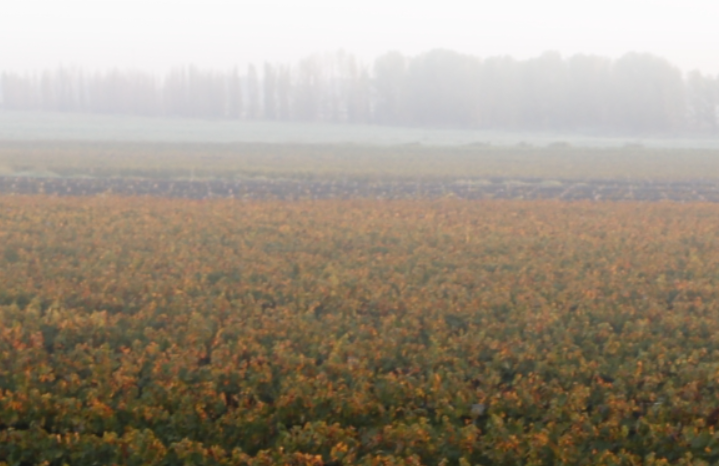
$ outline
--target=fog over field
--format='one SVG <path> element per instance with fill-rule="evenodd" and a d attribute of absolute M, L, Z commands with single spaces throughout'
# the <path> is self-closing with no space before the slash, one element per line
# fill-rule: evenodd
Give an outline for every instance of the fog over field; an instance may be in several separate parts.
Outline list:
<path fill-rule="evenodd" d="M 405 146 L 452 147 L 465 146 L 509 148 L 608 148 L 719 149 L 719 137 L 716 133 L 684 134 L 604 134 L 599 132 L 543 131 L 523 131 L 458 128 L 407 127 L 367 124 L 339 124 L 328 122 L 221 120 L 190 118 L 169 118 L 141 116 L 47 112 L 0 112 L 0 141 L 103 141 L 123 142 L 216 143 L 321 144 L 343 144 L 377 146 Z"/>
<path fill-rule="evenodd" d="M 714 45 L 719 37 L 709 18 L 719 17 L 719 6 L 706 0 L 682 2 L 611 1 L 592 6 L 557 0 L 538 4 L 514 1 L 488 7 L 445 3 L 442 7 L 391 2 L 336 3 L 314 0 L 301 6 L 286 1 L 233 3 L 216 0 L 206 2 L 62 1 L 33 0 L 11 5 L 0 19 L 0 111 L 78 113 L 229 120 L 331 123 L 512 132 L 577 133 L 598 136 L 703 136 L 717 133 L 719 126 L 719 62 Z"/>

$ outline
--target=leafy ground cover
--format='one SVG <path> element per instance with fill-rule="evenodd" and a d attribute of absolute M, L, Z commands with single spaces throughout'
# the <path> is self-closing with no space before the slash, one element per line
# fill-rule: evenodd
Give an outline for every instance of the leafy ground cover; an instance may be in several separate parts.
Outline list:
<path fill-rule="evenodd" d="M 0 196 L 0 461 L 9 464 L 305 465 L 338 464 L 707 464 L 719 461 L 719 339 L 719 254 L 719 207 L 709 204 L 486 201 L 356 201 L 245 202 L 236 200 L 191 201 L 155 198 Z"/>

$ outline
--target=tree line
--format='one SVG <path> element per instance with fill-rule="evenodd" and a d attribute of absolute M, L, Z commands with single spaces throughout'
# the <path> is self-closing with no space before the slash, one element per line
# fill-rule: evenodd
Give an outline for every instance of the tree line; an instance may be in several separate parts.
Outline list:
<path fill-rule="evenodd" d="M 554 130 L 630 132 L 719 131 L 719 76 L 709 76 L 696 71 L 685 75 L 666 59 L 648 54 L 631 53 L 617 59 L 581 54 L 565 58 L 551 51 L 533 59 L 519 60 L 509 57 L 481 58 L 441 49 L 410 57 L 397 52 L 385 53 L 370 65 L 345 52 L 310 56 L 294 64 L 263 64 L 221 71 L 206 70 L 193 66 L 177 67 L 161 77 L 148 72 L 113 70 L 93 73 L 66 67 L 34 73 L 3 72 L 0 81 L 0 110 L 14 110 L 73 112 L 224 119 L 303 121 L 515 130 Z"/>

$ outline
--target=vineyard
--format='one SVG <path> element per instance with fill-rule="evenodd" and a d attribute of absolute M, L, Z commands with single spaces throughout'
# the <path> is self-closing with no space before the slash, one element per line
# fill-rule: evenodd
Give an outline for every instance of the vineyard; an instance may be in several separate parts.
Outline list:
<path fill-rule="evenodd" d="M 126 196 L 60 197 L 0 196 L 0 465 L 276 465 L 397 465 L 712 464 L 719 461 L 719 271 L 719 206 L 706 204 L 527 201 L 397 200 L 244 201 L 227 199 L 195 200 Z"/>

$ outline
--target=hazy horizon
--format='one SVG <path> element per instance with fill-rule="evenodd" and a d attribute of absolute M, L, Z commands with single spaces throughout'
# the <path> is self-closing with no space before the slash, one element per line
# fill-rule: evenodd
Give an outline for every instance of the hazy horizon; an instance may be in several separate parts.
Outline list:
<path fill-rule="evenodd" d="M 0 70 L 24 72 L 63 66 L 79 66 L 87 69 L 130 68 L 161 73 L 176 65 L 193 64 L 206 68 L 221 69 L 253 62 L 292 62 L 315 53 L 344 49 L 368 62 L 391 49 L 411 56 L 440 47 L 484 58 L 507 55 L 520 59 L 538 56 L 547 51 L 555 51 L 565 56 L 580 54 L 598 55 L 616 58 L 630 52 L 651 53 L 665 58 L 686 72 L 696 69 L 712 75 L 719 74 L 719 58 L 715 44 L 719 43 L 719 31 L 712 23 L 719 14 L 719 3 L 702 0 L 689 0 L 684 2 L 636 0 L 581 4 L 564 0 L 552 0 L 541 3 L 515 0 L 499 4 L 467 6 L 457 1 L 443 2 L 440 8 L 436 5 L 370 0 L 361 3 L 314 0 L 300 4 L 283 0 L 244 2 L 238 5 L 224 0 L 149 1 L 125 0 L 27 0 L 7 5 L 0 20 Z"/>

